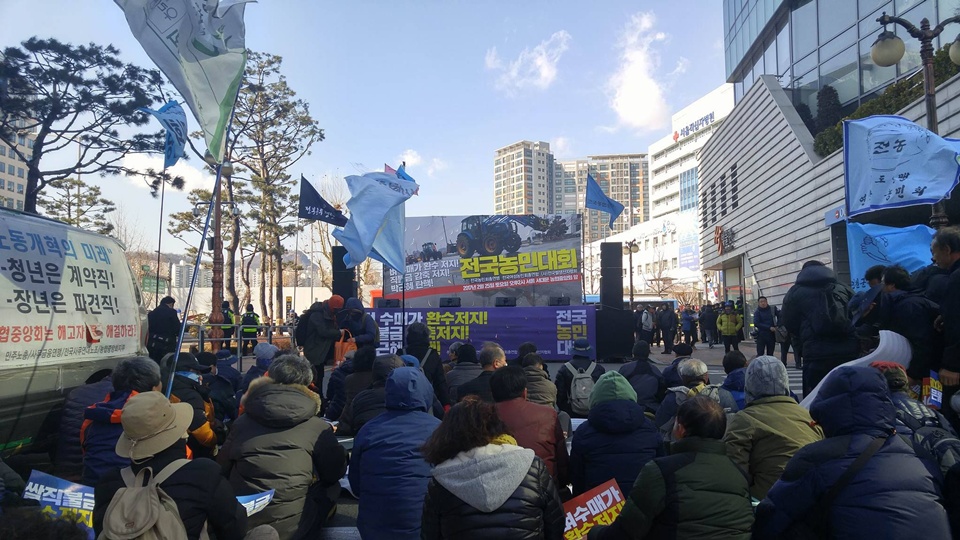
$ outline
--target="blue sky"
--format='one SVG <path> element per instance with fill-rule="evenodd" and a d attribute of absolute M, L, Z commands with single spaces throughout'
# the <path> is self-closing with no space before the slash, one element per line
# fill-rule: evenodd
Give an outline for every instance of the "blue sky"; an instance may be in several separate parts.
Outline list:
<path fill-rule="evenodd" d="M 407 215 L 443 215 L 493 212 L 493 154 L 496 148 L 523 139 L 549 141 L 560 160 L 602 153 L 646 152 L 649 143 L 668 134 L 670 114 L 724 82 L 721 2 L 715 0 L 651 1 L 517 1 L 361 0 L 263 0 L 246 8 L 247 48 L 282 56 L 289 84 L 308 104 L 327 136 L 292 172 L 312 179 L 357 173 L 358 165 L 370 171 L 406 158 L 409 172 L 422 185 L 420 195 L 408 202 Z M 113 43 L 126 61 L 152 66 L 132 36 L 120 10 L 112 0 L 3 0 L 0 5 L 4 47 L 35 35 L 70 42 Z M 121 205 L 125 214 L 142 232 L 147 249 L 156 249 L 159 206 L 140 185 L 123 178 L 100 179 L 106 195 Z M 187 210 L 186 194 L 168 194 L 165 212 Z M 195 172 L 187 171 L 189 186 L 213 185 Z M 166 237 L 163 251 L 178 251 L 184 244 Z"/>

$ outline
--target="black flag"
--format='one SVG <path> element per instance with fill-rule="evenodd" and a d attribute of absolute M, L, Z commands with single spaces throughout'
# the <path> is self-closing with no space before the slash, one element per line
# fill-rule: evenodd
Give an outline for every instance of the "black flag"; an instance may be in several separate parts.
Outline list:
<path fill-rule="evenodd" d="M 339 210 L 335 208 L 322 197 L 307 179 L 301 175 L 301 181 L 298 217 L 302 219 L 317 220 L 333 224 L 340 227 L 345 226 L 348 221 L 347 217 Z"/>

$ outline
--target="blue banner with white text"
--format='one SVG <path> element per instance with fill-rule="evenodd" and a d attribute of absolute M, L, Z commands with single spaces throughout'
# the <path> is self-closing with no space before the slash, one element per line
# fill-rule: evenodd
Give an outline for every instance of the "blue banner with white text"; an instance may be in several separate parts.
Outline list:
<path fill-rule="evenodd" d="M 930 245 L 935 231 L 923 224 L 904 228 L 898 228 L 872 224 L 863 224 L 847 222 L 848 253 L 850 262 L 851 286 L 856 291 L 868 290 L 869 286 L 864 278 L 865 272 L 871 267 L 877 265 L 891 266 L 896 264 L 901 266 L 911 273 L 930 264 L 931 260 Z"/>

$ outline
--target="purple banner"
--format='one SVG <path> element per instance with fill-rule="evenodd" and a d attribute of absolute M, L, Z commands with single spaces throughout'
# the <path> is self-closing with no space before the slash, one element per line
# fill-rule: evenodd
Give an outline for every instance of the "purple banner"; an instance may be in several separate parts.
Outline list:
<path fill-rule="evenodd" d="M 377 354 L 393 353 L 402 347 L 404 327 L 417 322 L 425 323 L 430 329 L 432 347 L 440 352 L 442 357 L 446 360 L 446 351 L 450 344 L 459 341 L 480 347 L 486 341 L 496 342 L 504 349 L 508 358 L 515 358 L 520 344 L 529 341 L 537 345 L 539 354 L 548 360 L 569 360 L 573 341 L 580 338 L 587 338 L 593 346 L 590 356 L 595 357 L 596 334 L 594 306 L 558 307 L 445 308 L 408 308 L 405 313 L 400 309 L 375 309 L 372 313 L 379 325 L 381 346 Z"/>

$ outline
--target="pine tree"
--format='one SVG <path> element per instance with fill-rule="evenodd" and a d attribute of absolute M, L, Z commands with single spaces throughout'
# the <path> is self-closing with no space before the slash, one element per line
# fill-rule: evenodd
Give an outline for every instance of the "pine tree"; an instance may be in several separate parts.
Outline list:
<path fill-rule="evenodd" d="M 837 91 L 831 85 L 824 85 L 817 94 L 817 98 L 818 112 L 816 120 L 816 133 L 820 133 L 826 129 L 836 126 L 842 120 L 842 109 Z"/>
<path fill-rule="evenodd" d="M 49 182 L 46 189 L 37 201 L 47 215 L 68 224 L 105 235 L 111 233 L 115 225 L 108 220 L 108 215 L 116 210 L 114 203 L 103 197 L 99 186 L 87 184 L 78 178 L 66 178 Z"/>

